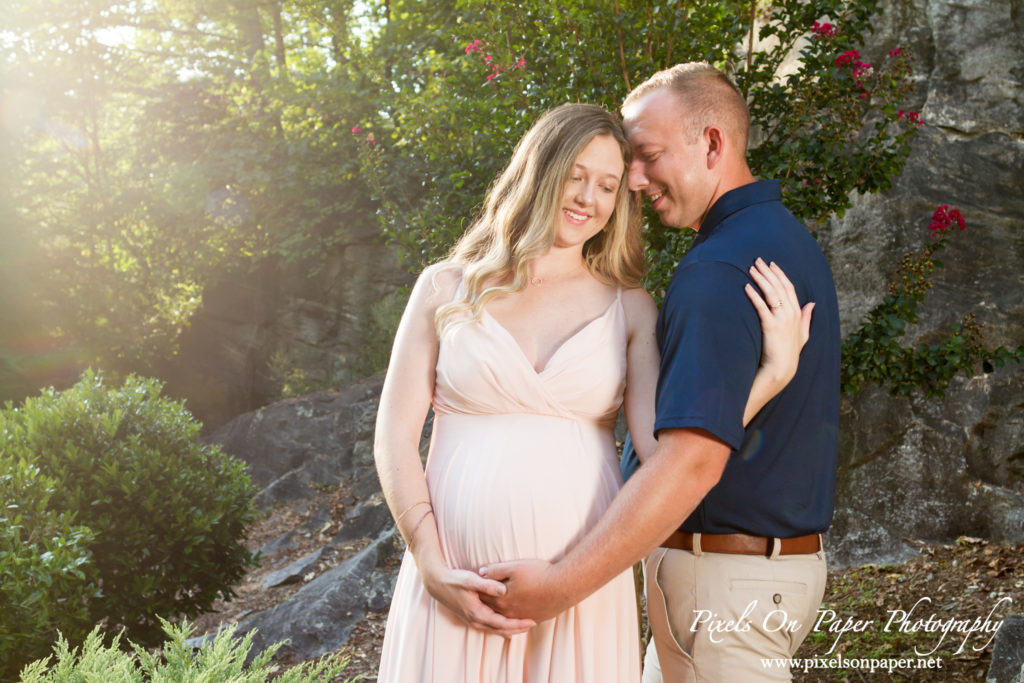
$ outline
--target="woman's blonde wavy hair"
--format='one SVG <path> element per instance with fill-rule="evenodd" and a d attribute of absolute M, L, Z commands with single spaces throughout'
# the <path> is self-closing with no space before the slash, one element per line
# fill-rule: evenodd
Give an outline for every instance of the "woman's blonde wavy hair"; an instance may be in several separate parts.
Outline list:
<path fill-rule="evenodd" d="M 462 269 L 461 296 L 451 303 L 440 306 L 434 315 L 439 338 L 458 325 L 478 321 L 487 302 L 497 297 L 522 291 L 528 284 L 528 265 L 531 260 L 546 253 L 554 243 L 565 185 L 583 148 L 597 136 L 608 135 L 614 138 L 621 149 L 625 167 L 617 192 L 614 209 L 605 228 L 584 244 L 583 253 L 586 266 L 594 276 L 603 282 L 628 288 L 639 286 L 646 267 L 641 240 L 639 211 L 631 205 L 626 175 L 631 159 L 631 151 L 620 122 L 615 115 L 596 105 L 582 104 L 564 104 L 545 113 L 518 143 L 509 163 L 492 184 L 479 216 L 451 250 L 446 260 L 447 266 Z M 509 283 L 486 286 L 495 281 Z"/>

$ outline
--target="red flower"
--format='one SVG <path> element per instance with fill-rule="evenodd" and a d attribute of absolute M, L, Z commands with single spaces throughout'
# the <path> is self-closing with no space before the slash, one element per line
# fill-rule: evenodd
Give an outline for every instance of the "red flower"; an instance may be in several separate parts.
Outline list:
<path fill-rule="evenodd" d="M 486 79 L 488 82 L 492 81 L 495 77 L 495 75 L 496 74 L 492 73 L 488 75 Z"/>
<path fill-rule="evenodd" d="M 525 66 L 525 58 L 521 58 L 517 63 L 515 67 L 516 68 L 524 68 Z"/>
<path fill-rule="evenodd" d="M 958 209 L 949 210 L 949 205 L 939 205 L 933 214 L 929 228 L 934 238 L 948 230 L 955 221 L 961 231 L 967 227 L 964 219 Z"/>
<path fill-rule="evenodd" d="M 367 139 L 371 146 L 376 146 L 377 143 L 372 133 L 370 133 L 367 138 Z"/>
<path fill-rule="evenodd" d="M 888 52 L 889 57 L 892 58 L 897 57 L 900 53 L 901 52 L 901 48 L 896 47 L 898 48 L 890 49 Z"/>
<path fill-rule="evenodd" d="M 828 39 L 835 35 L 834 26 L 830 23 L 823 23 L 815 22 L 812 26 L 812 40 L 817 40 L 819 37 Z"/>
<path fill-rule="evenodd" d="M 909 121 L 918 125 L 923 125 L 923 121 L 920 118 L 919 112 L 913 111 L 908 114 L 908 119 Z"/>
<path fill-rule="evenodd" d="M 850 50 L 843 53 L 836 58 L 835 62 L 837 66 L 853 63 L 854 61 L 859 60 L 859 50 Z"/>
<path fill-rule="evenodd" d="M 356 134 L 360 133 L 362 129 L 358 124 L 351 129 L 351 134 Z"/>
<path fill-rule="evenodd" d="M 896 117 L 897 121 L 898 120 L 904 116 L 906 110 L 900 109 Z"/>

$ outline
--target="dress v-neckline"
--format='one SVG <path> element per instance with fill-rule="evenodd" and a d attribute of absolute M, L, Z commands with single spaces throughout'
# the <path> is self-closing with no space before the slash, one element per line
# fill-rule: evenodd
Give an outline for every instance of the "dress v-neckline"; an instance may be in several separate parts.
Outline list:
<path fill-rule="evenodd" d="M 544 374 L 550 366 L 555 357 L 561 352 L 564 347 L 590 327 L 607 316 L 615 309 L 617 305 L 621 305 L 621 287 L 617 293 L 615 298 L 606 308 L 603 312 L 585 323 L 557 346 L 548 358 L 540 370 L 532 363 L 520 344 L 510 331 L 488 312 L 485 307 L 481 314 L 491 321 L 509 340 L 516 349 L 523 362 L 538 376 Z"/>

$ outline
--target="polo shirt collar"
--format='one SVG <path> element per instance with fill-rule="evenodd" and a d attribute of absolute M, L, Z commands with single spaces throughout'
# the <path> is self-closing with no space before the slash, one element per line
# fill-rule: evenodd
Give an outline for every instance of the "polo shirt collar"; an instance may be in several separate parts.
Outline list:
<path fill-rule="evenodd" d="M 733 189 L 724 194 L 713 204 L 703 222 L 696 238 L 701 241 L 706 240 L 722 221 L 735 212 L 755 204 L 773 201 L 781 201 L 781 184 L 779 180 L 770 179 L 752 182 Z"/>

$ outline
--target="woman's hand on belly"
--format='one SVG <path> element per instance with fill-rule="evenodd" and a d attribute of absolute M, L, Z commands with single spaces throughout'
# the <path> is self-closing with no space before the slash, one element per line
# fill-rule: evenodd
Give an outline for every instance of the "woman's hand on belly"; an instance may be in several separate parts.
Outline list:
<path fill-rule="evenodd" d="M 456 569 L 451 569 L 446 566 L 433 566 L 429 568 L 420 568 L 421 577 L 425 587 L 430 595 L 472 627 L 508 638 L 527 631 L 537 623 L 530 619 L 515 619 L 504 617 L 482 602 L 481 595 L 496 597 L 504 594 L 505 586 L 500 582 L 484 578 L 471 571 Z"/>

